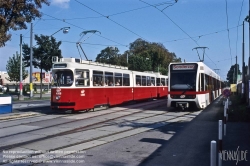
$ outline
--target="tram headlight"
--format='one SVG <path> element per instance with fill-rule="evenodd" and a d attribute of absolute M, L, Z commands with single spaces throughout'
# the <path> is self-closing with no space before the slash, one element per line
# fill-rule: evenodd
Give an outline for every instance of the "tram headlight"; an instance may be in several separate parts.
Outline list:
<path fill-rule="evenodd" d="M 56 96 L 56 100 L 60 100 L 60 96 Z"/>
<path fill-rule="evenodd" d="M 189 98 L 191 99 L 195 99 L 196 97 L 196 95 L 190 95 Z"/>
<path fill-rule="evenodd" d="M 170 97 L 173 99 L 178 98 L 178 96 L 176 95 L 171 95 Z"/>

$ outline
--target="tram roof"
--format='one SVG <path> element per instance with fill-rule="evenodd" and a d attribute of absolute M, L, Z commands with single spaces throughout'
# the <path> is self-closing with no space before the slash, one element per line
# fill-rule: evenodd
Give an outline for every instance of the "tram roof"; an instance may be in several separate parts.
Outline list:
<path fill-rule="evenodd" d="M 164 75 L 161 75 L 159 72 L 147 71 L 142 72 L 138 71 L 134 71 L 128 70 L 128 67 L 122 66 L 113 65 L 109 64 L 102 63 L 90 61 L 82 60 L 75 58 L 59 58 L 61 59 L 55 58 L 53 61 L 52 59 L 53 65 L 54 63 L 53 68 L 56 69 L 57 69 L 56 67 L 54 67 L 55 64 L 67 64 L 67 67 L 64 68 L 78 68 L 78 69 L 82 68 L 86 68 L 86 64 L 87 65 L 93 66 L 91 68 L 95 70 L 105 70 L 110 71 L 113 69 L 114 69 L 118 72 L 119 71 L 124 72 L 125 70 L 126 74 L 128 72 L 139 73 L 143 75 L 145 74 L 152 75 L 152 74 L 161 77 L 168 77 Z M 59 68 L 58 69 L 62 69 L 61 67 L 57 67 Z"/>

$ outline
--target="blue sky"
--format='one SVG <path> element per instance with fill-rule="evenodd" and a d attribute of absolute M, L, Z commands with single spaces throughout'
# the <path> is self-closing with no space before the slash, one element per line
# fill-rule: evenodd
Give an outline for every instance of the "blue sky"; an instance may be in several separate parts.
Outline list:
<path fill-rule="evenodd" d="M 187 62 L 199 60 L 196 50 L 191 50 L 196 47 L 208 47 L 205 54 L 204 61 L 211 69 L 220 69 L 219 73 L 225 81 L 226 75 L 232 64 L 235 64 L 236 54 L 238 57 L 238 63 L 242 68 L 242 50 L 243 30 L 242 23 L 249 11 L 249 2 L 246 0 L 178 0 L 177 4 L 174 0 L 145 0 L 141 1 L 137 0 L 51 0 L 50 6 L 43 5 L 41 10 L 43 17 L 32 22 L 34 34 L 52 35 L 55 32 L 64 27 L 70 27 L 69 34 L 63 34 L 61 30 L 53 36 L 59 41 L 62 41 L 61 47 L 63 57 L 80 57 L 75 43 L 81 39 L 80 33 L 87 30 L 98 30 L 102 34 L 88 34 L 82 38 L 82 46 L 88 58 L 94 60 L 98 53 L 103 49 L 109 46 L 114 46 L 118 48 L 121 53 L 129 49 L 129 44 L 139 38 L 143 39 L 150 42 L 158 42 L 163 44 L 168 50 Z M 30 42 L 30 24 L 27 24 L 29 29 L 20 31 L 10 31 L 12 35 L 11 41 L 7 42 L 5 47 L 0 48 L 1 62 L 0 71 L 5 71 L 8 58 L 19 51 L 20 33 L 24 36 L 23 42 L 29 44 Z M 249 53 L 249 24 L 245 21 L 245 61 L 248 61 Z M 202 56 L 202 50 L 198 51 Z M 34 39 L 32 44 L 36 45 Z M 158 9 L 153 6 L 157 5 Z M 109 16 L 108 18 L 103 16 Z"/>

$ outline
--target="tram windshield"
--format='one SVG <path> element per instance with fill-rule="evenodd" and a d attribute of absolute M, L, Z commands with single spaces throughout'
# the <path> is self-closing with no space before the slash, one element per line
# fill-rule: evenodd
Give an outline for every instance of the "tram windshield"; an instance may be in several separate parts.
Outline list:
<path fill-rule="evenodd" d="M 196 89 L 196 71 L 175 71 L 170 74 L 170 90 L 173 91 L 187 90 L 191 91 L 195 91 Z"/>
<path fill-rule="evenodd" d="M 67 70 L 60 70 L 54 71 L 52 72 L 53 76 L 52 86 L 53 85 L 54 86 L 70 86 L 72 85 L 74 80 L 73 79 L 73 72 L 71 70 L 65 69 Z"/>

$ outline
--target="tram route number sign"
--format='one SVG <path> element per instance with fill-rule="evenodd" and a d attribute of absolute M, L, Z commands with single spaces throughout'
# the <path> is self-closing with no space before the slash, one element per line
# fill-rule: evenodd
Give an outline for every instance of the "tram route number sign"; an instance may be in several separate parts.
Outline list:
<path fill-rule="evenodd" d="M 224 97 L 229 97 L 231 93 L 229 89 L 225 89 L 224 91 L 223 89 L 223 93 Z"/>

